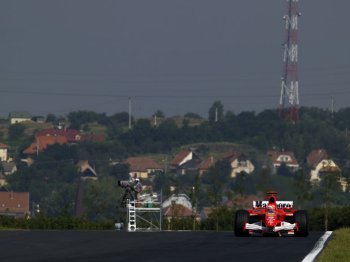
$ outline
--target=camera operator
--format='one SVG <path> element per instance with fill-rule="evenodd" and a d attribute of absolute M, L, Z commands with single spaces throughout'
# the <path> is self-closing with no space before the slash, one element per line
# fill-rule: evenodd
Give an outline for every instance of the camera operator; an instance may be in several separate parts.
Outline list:
<path fill-rule="evenodd" d="M 142 190 L 142 184 L 140 182 L 139 178 L 136 178 L 135 180 L 135 184 L 133 188 L 133 189 L 135 193 L 135 201 L 138 202 L 139 202 L 140 198 L 140 194 Z M 137 206 L 139 206 L 139 203 L 137 203 Z"/>
<path fill-rule="evenodd" d="M 126 207 L 127 199 L 129 199 L 131 201 L 135 200 L 137 203 L 139 200 L 139 196 L 142 190 L 142 185 L 140 182 L 139 178 L 137 178 L 133 181 L 134 180 L 126 181 L 118 181 L 118 185 L 123 188 L 125 188 L 125 190 L 124 194 L 122 198 L 121 206 L 124 207 Z M 131 193 L 134 192 L 134 194 Z"/>

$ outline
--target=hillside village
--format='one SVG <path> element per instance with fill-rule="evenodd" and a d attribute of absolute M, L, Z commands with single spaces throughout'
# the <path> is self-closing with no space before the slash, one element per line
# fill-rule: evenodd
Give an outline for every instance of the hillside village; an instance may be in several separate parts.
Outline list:
<path fill-rule="evenodd" d="M 337 160 L 326 148 L 318 147 L 311 148 L 304 156 L 297 155 L 293 148 L 270 147 L 263 150 L 250 143 L 244 144 L 240 141 L 224 142 L 221 138 L 217 141 L 206 138 L 203 142 L 193 139 L 192 143 L 178 143 L 170 148 L 165 145 L 160 145 L 165 149 L 155 150 L 151 144 L 159 142 L 154 140 L 149 144 L 150 152 L 140 150 L 133 144 L 125 144 L 132 149 L 112 149 L 116 141 L 129 140 L 142 144 L 148 139 L 147 134 L 163 128 L 169 133 L 179 129 L 185 132 L 196 132 L 206 125 L 219 125 L 196 118 L 183 118 L 180 124 L 163 117 L 159 118 L 156 126 L 154 118 L 134 120 L 132 131 L 128 130 L 124 114 L 119 115 L 122 119 L 114 122 L 113 130 L 119 133 L 117 140 L 109 129 L 112 124 L 99 124 L 93 119 L 78 123 L 83 117 L 87 117 L 88 113 L 80 112 L 80 118 L 72 114 L 66 119 L 62 118 L 34 117 L 25 112 L 10 113 L 8 120 L 2 120 L 0 142 L 0 183 L 1 187 L 0 202 L 0 214 L 11 214 L 17 217 L 34 216 L 39 205 L 49 216 L 60 213 L 48 209 L 55 206 L 68 207 L 72 215 L 87 216 L 89 208 L 82 205 L 95 205 L 96 197 L 89 198 L 90 203 L 86 203 L 84 197 L 76 198 L 77 190 L 76 182 L 81 179 L 85 183 L 108 183 L 100 188 L 107 187 L 105 194 L 120 194 L 120 189 L 116 187 L 116 179 L 126 180 L 139 178 L 142 182 L 144 194 L 159 194 L 161 190 L 165 197 L 163 206 L 165 218 L 173 216 L 176 208 L 176 217 L 190 217 L 207 218 L 214 206 L 239 207 L 246 207 L 265 189 L 272 187 L 283 190 L 292 183 L 301 182 L 303 188 L 317 190 L 321 187 L 324 174 L 331 174 L 335 177 L 337 190 L 345 194 L 349 193 L 347 170 Z M 52 190 L 58 190 L 59 194 L 67 194 L 71 197 L 59 196 L 58 203 L 52 203 Z M 296 195 L 295 191 L 286 190 L 285 195 L 289 197 Z M 170 136 L 164 140 L 172 143 L 177 139 Z M 89 186 L 85 185 L 85 195 L 91 194 Z M 214 201 L 207 193 L 212 192 L 218 198 Z M 113 198 L 113 201 L 120 201 L 120 195 Z M 115 211 L 101 210 L 114 215 Z M 166 205 L 170 201 L 176 205 Z M 227 119 L 233 116 L 226 114 Z M 8 198 L 17 200 L 10 202 Z M 98 218 L 90 215 L 93 220 Z M 64 170 L 70 170 L 66 175 Z M 220 184 L 215 188 L 214 183 Z"/>

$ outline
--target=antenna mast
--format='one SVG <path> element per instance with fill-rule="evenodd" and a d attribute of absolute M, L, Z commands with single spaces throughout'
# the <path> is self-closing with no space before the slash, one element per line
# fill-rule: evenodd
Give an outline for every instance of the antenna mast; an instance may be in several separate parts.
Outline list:
<path fill-rule="evenodd" d="M 297 122 L 299 119 L 299 103 L 298 80 L 298 19 L 301 14 L 299 11 L 299 0 L 287 0 L 287 14 L 282 17 L 285 21 L 286 28 L 285 40 L 283 44 L 283 71 L 281 87 L 280 102 L 279 109 L 280 115 L 290 120 L 290 121 Z"/>
<path fill-rule="evenodd" d="M 132 118 L 131 113 L 132 115 L 131 110 L 131 97 L 129 97 L 129 119 L 128 128 L 131 129 L 131 122 Z"/>

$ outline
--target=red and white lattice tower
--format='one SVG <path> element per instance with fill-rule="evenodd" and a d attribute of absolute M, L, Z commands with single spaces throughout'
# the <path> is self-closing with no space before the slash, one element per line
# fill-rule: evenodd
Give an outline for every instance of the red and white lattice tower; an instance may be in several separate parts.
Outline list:
<path fill-rule="evenodd" d="M 287 14 L 282 17 L 285 21 L 285 25 L 286 31 L 285 40 L 283 44 L 284 49 L 283 56 L 283 71 L 281 87 L 280 102 L 280 115 L 287 118 L 292 121 L 295 122 L 299 120 L 299 105 L 298 82 L 298 21 L 300 14 L 298 5 L 300 0 L 287 0 Z"/>

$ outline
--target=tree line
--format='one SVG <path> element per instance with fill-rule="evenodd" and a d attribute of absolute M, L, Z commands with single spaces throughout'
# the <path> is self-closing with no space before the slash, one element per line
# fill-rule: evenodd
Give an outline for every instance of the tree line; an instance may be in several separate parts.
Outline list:
<path fill-rule="evenodd" d="M 155 126 L 151 119 L 132 119 L 132 128 L 129 130 L 129 115 L 125 111 L 110 116 L 90 111 L 71 112 L 64 118 L 50 114 L 46 120 L 56 124 L 68 120 L 69 128 L 92 132 L 90 124 L 97 123 L 105 128 L 106 142 L 85 142 L 73 145 L 52 145 L 35 157 L 34 164 L 29 166 L 19 160 L 25 157 L 21 152 L 34 138 L 25 134 L 23 124 L 10 125 L 8 132 L 8 141 L 19 146 L 13 156 L 17 162 L 18 171 L 8 177 L 8 190 L 29 191 L 32 202 L 39 203 L 43 212 L 47 217 L 58 217 L 65 213 L 73 215 L 76 196 L 76 187 L 80 175 L 75 164 L 82 159 L 87 159 L 100 175 L 98 182 L 84 184 L 85 189 L 86 219 L 103 222 L 122 217 L 123 211 L 117 207 L 123 191 L 116 184 L 117 179 L 128 179 L 129 168 L 120 162 L 129 156 L 160 153 L 169 154 L 186 145 L 207 142 L 230 142 L 248 145 L 261 152 L 275 148 L 293 151 L 301 164 L 312 149 L 325 148 L 341 168 L 344 176 L 348 177 L 349 144 L 348 127 L 350 123 L 350 108 L 346 108 L 333 113 L 319 108 L 300 108 L 300 122 L 294 123 L 283 120 L 275 110 L 265 110 L 261 112 L 243 112 L 236 114 L 230 111 L 225 111 L 220 101 L 215 101 L 208 111 L 208 118 L 204 119 L 194 113 L 187 113 L 179 122 L 158 110 L 155 114 L 160 119 Z M 192 203 L 201 207 L 208 206 L 220 208 L 223 200 L 232 198 L 237 195 L 257 194 L 273 188 L 282 192 L 284 198 L 296 199 L 305 207 L 321 207 L 325 201 L 322 197 L 324 187 L 311 188 L 307 176 L 308 170 L 304 169 L 292 176 L 271 175 L 271 170 L 264 168 L 259 159 L 253 159 L 258 167 L 252 175 L 241 174 L 234 179 L 229 177 L 229 166 L 227 162 L 220 161 L 201 177 L 196 172 L 183 176 L 166 173 L 154 173 L 152 185 L 156 191 L 163 190 L 165 195 L 170 195 L 169 189 L 171 185 L 191 196 Z M 330 202 L 335 206 L 348 205 L 348 195 L 338 190 Z M 119 164 L 109 165 L 112 160 Z"/>

